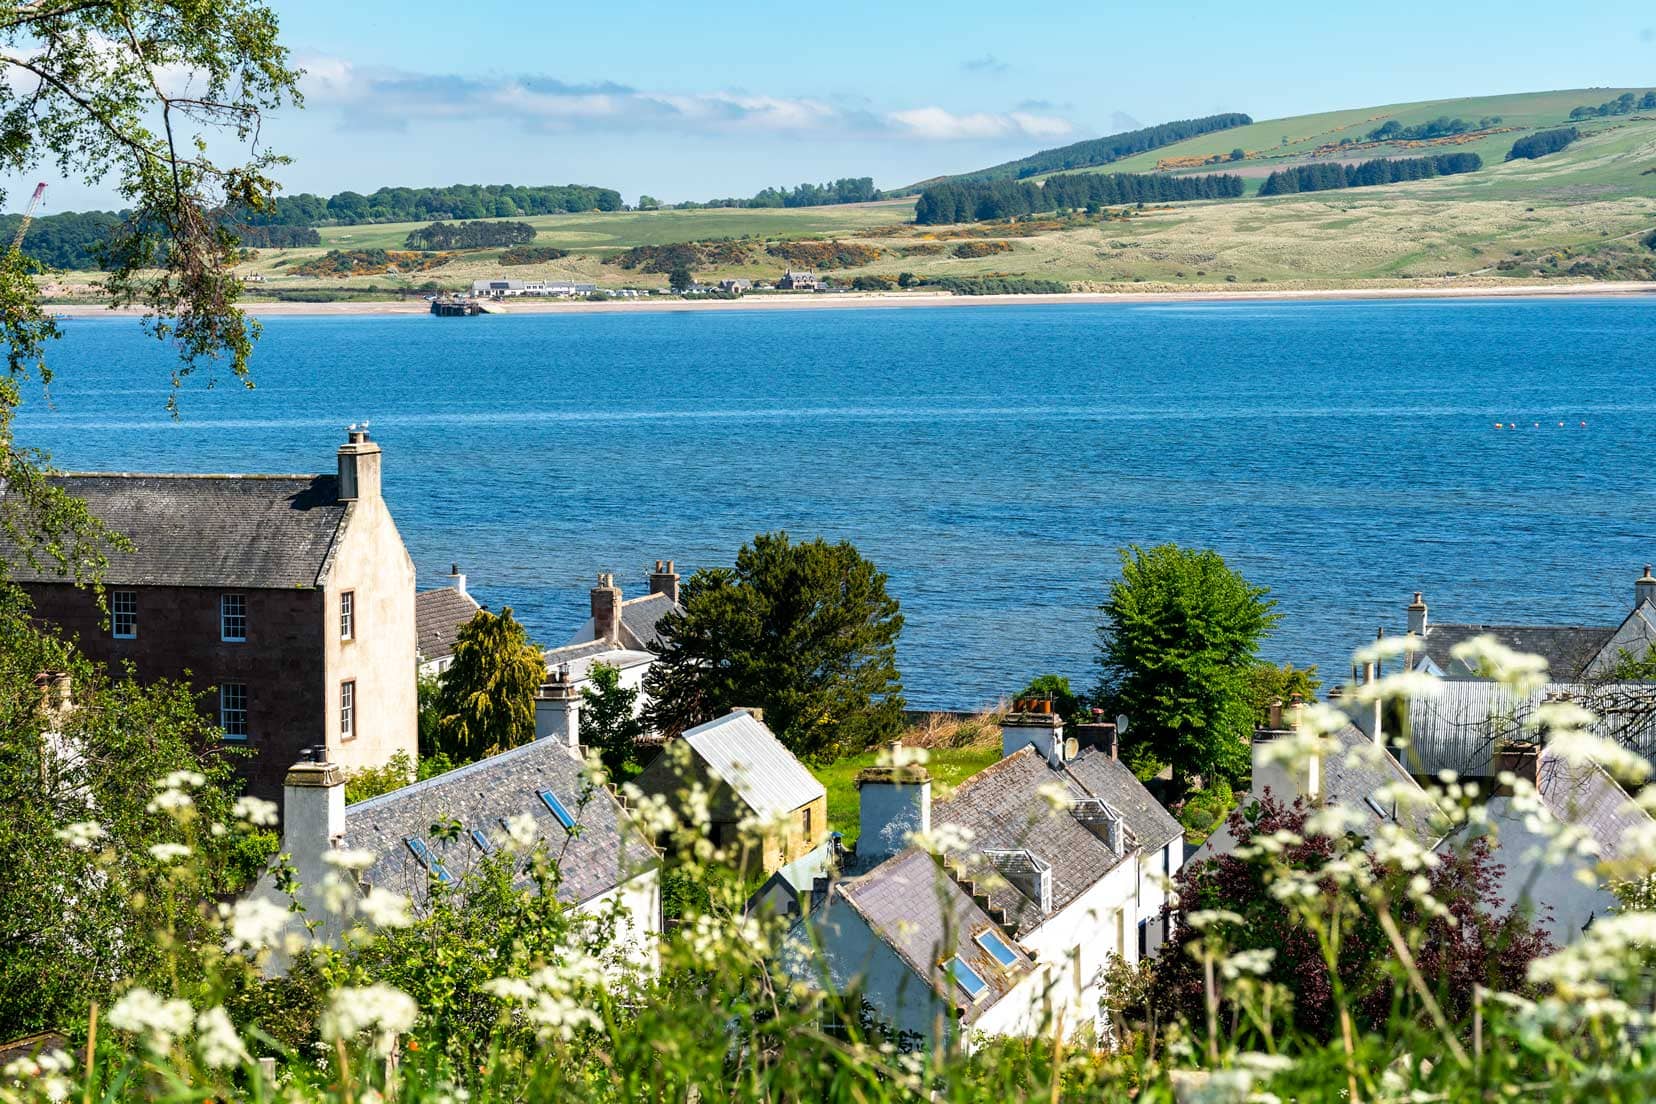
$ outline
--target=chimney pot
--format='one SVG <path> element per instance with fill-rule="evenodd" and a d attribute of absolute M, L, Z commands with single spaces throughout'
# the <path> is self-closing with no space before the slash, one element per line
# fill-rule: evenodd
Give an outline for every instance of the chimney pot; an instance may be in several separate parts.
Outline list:
<path fill-rule="evenodd" d="M 594 640 L 601 641 L 619 642 L 622 599 L 622 591 L 614 585 L 612 573 L 600 573 L 597 577 L 597 584 L 591 591 L 591 609 L 594 631 Z"/>
<path fill-rule="evenodd" d="M 1408 632 L 1416 636 L 1424 636 L 1427 629 L 1427 622 L 1428 608 L 1424 601 L 1421 591 L 1415 591 L 1413 601 L 1407 608 Z"/>
<path fill-rule="evenodd" d="M 1635 588 L 1635 608 L 1647 604 L 1656 606 L 1656 576 L 1652 576 L 1652 565 L 1646 563 L 1643 576 L 1636 581 Z"/>

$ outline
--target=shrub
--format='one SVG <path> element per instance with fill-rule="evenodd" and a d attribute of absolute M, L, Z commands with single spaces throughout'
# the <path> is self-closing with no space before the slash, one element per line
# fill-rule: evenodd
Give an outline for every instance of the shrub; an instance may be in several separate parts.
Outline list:
<path fill-rule="evenodd" d="M 952 251 L 953 256 L 965 259 L 982 257 L 1011 252 L 1014 248 L 1010 242 L 994 240 L 980 241 L 963 241 L 955 245 Z"/>
<path fill-rule="evenodd" d="M 498 259 L 500 264 L 507 267 L 546 263 L 562 259 L 570 255 L 568 251 L 552 247 L 538 247 L 516 246 L 502 251 Z"/>
<path fill-rule="evenodd" d="M 883 255 L 879 248 L 863 244 L 837 241 L 794 240 L 771 243 L 766 250 L 771 256 L 781 258 L 791 266 L 808 268 L 823 271 L 867 265 L 877 260 Z"/>
<path fill-rule="evenodd" d="M 381 249 L 343 250 L 329 250 L 323 256 L 293 267 L 292 271 L 298 275 L 318 277 L 335 276 L 345 277 L 384 274 L 394 269 L 402 273 L 426 271 L 448 264 L 453 257 L 448 254 L 425 252 L 391 251 Z"/>
<path fill-rule="evenodd" d="M 1513 145 L 1507 156 L 1506 160 L 1523 159 L 1536 159 L 1564 149 L 1580 136 L 1577 128 L 1569 127 L 1540 132 L 1517 140 Z"/>

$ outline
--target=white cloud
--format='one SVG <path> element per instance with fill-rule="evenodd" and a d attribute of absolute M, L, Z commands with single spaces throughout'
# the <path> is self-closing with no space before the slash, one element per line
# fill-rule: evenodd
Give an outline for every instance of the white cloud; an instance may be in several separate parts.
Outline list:
<path fill-rule="evenodd" d="M 547 77 L 481 78 L 363 69 L 342 58 L 321 56 L 301 59 L 305 74 L 301 84 L 308 106 L 338 111 L 347 127 L 402 130 L 422 120 L 504 121 L 539 130 L 606 129 L 616 131 L 667 130 L 683 133 L 752 133 L 832 135 L 941 141 L 1054 136 L 1070 133 L 1072 126 L 1059 116 L 1026 112 L 956 114 L 935 105 L 881 113 L 819 97 L 789 97 L 724 90 L 682 91 L 641 90 L 610 82 L 570 83 Z"/>

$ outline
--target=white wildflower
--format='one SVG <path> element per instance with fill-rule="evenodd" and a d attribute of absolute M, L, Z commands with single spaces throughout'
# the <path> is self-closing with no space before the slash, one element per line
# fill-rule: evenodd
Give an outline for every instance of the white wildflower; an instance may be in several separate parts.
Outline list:
<path fill-rule="evenodd" d="M 373 1033 L 375 1047 L 380 1054 L 390 1054 L 396 1036 L 410 1030 L 418 1015 L 418 1006 L 412 997 L 398 989 L 384 984 L 374 984 L 366 987 L 344 987 L 334 991 L 328 1008 L 321 1018 L 320 1029 L 323 1038 L 330 1041 L 351 1041 L 364 1031 Z"/>
<path fill-rule="evenodd" d="M 139 1037 L 155 1051 L 164 1051 L 170 1048 L 174 1040 L 189 1033 L 194 1012 L 188 1002 L 181 999 L 164 999 L 147 989 L 140 987 L 128 991 L 109 1009 L 108 1022 L 112 1027 Z"/>
<path fill-rule="evenodd" d="M 1400 636 L 1392 636 L 1377 638 L 1374 642 L 1354 650 L 1353 661 L 1360 666 L 1408 654 L 1424 654 L 1426 650 L 1425 638 L 1411 634 Z"/>
<path fill-rule="evenodd" d="M 1385 676 L 1357 686 L 1350 697 L 1359 704 L 1365 705 L 1394 700 L 1428 699 L 1438 697 L 1443 691 L 1443 684 L 1440 679 L 1421 670 L 1413 670 Z"/>
<path fill-rule="evenodd" d="M 912 832 L 907 838 L 907 843 L 935 855 L 943 855 L 962 852 L 968 849 L 975 838 L 975 834 L 969 827 L 948 823 L 933 825 L 931 832 Z"/>
<path fill-rule="evenodd" d="M 1276 953 L 1271 947 L 1240 951 L 1219 961 L 1219 966 L 1223 977 L 1227 980 L 1235 980 L 1245 974 L 1257 976 L 1264 976 L 1269 972 Z"/>
<path fill-rule="evenodd" d="M 191 854 L 191 848 L 187 845 L 180 843 L 164 842 L 151 845 L 148 849 L 148 853 L 157 861 L 163 864 L 171 864 L 182 860 Z"/>
<path fill-rule="evenodd" d="M 1221 923 L 1242 924 L 1244 919 L 1241 915 L 1229 910 L 1214 909 L 1192 911 L 1186 918 L 1186 923 L 1190 926 L 1199 930 Z"/>
<path fill-rule="evenodd" d="M 1464 663 L 1481 677 L 1489 678 L 1501 683 L 1517 694 L 1528 695 L 1546 684 L 1547 676 L 1547 662 L 1542 657 L 1519 652 L 1500 643 L 1495 637 L 1485 634 L 1460 643 L 1451 648 L 1450 656 Z"/>
<path fill-rule="evenodd" d="M 878 765 L 899 768 L 915 765 L 925 765 L 929 759 L 929 751 L 921 747 L 912 747 L 898 743 L 881 751 L 876 760 Z"/>
<path fill-rule="evenodd" d="M 274 946 L 276 939 L 289 922 L 289 910 L 265 897 L 250 897 L 237 901 L 231 908 L 225 945 L 226 950 L 256 955 L 267 948 Z"/>
<path fill-rule="evenodd" d="M 603 984 L 602 964 L 588 956 L 573 954 L 563 962 L 537 970 L 526 979 L 500 978 L 485 982 L 483 988 L 501 999 L 518 1006 L 543 1040 L 555 1037 L 568 1042 L 577 1030 L 601 1027 L 601 1021 L 582 994 Z M 697 920 L 709 920 L 704 914 Z"/>
<path fill-rule="evenodd" d="M 377 858 L 375 852 L 363 849 L 340 849 L 329 851 L 322 856 L 323 862 L 336 869 L 354 871 L 361 871 L 372 867 Z"/>
<path fill-rule="evenodd" d="M 1559 756 L 1574 765 L 1598 764 L 1619 780 L 1634 783 L 1642 783 L 1651 775 L 1651 766 L 1644 757 L 1618 742 L 1598 736 L 1584 729 L 1555 729 L 1548 732 L 1547 749 L 1550 755 Z M 1537 708 L 1552 708 L 1550 705 Z"/>
<path fill-rule="evenodd" d="M 1052 812 L 1066 812 L 1076 806 L 1076 797 L 1066 785 L 1057 781 L 1047 781 L 1038 787 L 1036 793 L 1047 805 Z"/>
<path fill-rule="evenodd" d="M 154 783 L 156 790 L 198 789 L 206 784 L 206 777 L 199 772 L 191 770 L 175 770 Z"/>
<path fill-rule="evenodd" d="M 214 1069 L 229 1069 L 251 1061 L 250 1056 L 224 1008 L 215 1007 L 200 1014 L 196 1020 L 197 1037 L 196 1044 L 204 1065 Z"/>
<path fill-rule="evenodd" d="M 1338 804 L 1327 804 L 1319 808 L 1307 818 L 1305 827 L 1308 835 L 1338 838 L 1348 833 L 1366 828 L 1370 822 L 1368 816 L 1349 807 Z"/>
<path fill-rule="evenodd" d="M 358 901 L 358 909 L 371 923 L 380 928 L 398 928 L 410 926 L 413 921 L 408 898 L 378 886 L 370 888 Z"/>
<path fill-rule="evenodd" d="M 504 826 L 508 842 L 514 849 L 529 850 L 541 839 L 537 823 L 533 815 L 528 813 L 519 813 L 506 818 Z"/>
<path fill-rule="evenodd" d="M 78 850 L 89 851 L 97 849 L 98 842 L 108 837 L 108 832 L 96 821 L 80 821 L 71 823 L 53 833 L 56 838 L 63 841 Z"/>
<path fill-rule="evenodd" d="M 279 818 L 279 809 L 276 803 L 249 795 L 240 797 L 233 805 L 232 812 L 235 817 L 252 825 L 261 827 L 276 826 Z"/>
<path fill-rule="evenodd" d="M 159 791 L 146 805 L 146 812 L 164 812 L 170 815 L 182 815 L 185 811 L 193 808 L 194 800 L 190 795 L 182 790 L 169 788 Z"/>

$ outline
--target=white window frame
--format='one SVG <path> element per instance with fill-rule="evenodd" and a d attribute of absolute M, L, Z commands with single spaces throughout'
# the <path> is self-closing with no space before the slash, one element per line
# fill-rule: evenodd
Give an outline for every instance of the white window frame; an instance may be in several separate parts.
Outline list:
<path fill-rule="evenodd" d="M 340 641 L 355 641 L 354 590 L 347 590 L 340 593 Z"/>
<path fill-rule="evenodd" d="M 247 638 L 248 615 L 246 594 L 234 593 L 227 593 L 220 596 L 221 641 L 237 643 L 245 642 Z M 240 621 L 240 635 L 231 635 L 232 617 Z M 232 612 L 233 605 L 237 608 Z"/>
<path fill-rule="evenodd" d="M 356 702 L 355 698 L 356 680 L 343 680 L 340 685 L 340 738 L 342 742 L 354 740 L 356 736 Z"/>
<path fill-rule="evenodd" d="M 248 712 L 248 687 L 242 683 L 220 683 L 219 688 L 219 726 L 223 730 L 225 739 L 240 742 L 246 741 L 249 737 Z M 239 732 L 235 731 L 233 722 L 239 713 Z M 231 705 L 232 698 L 239 698 L 239 705 Z"/>
<path fill-rule="evenodd" d="M 115 639 L 136 639 L 138 628 L 137 592 L 133 590 L 116 590 L 111 592 L 110 605 L 112 634 Z M 127 619 L 127 631 L 122 631 L 123 618 Z"/>

